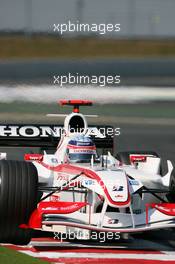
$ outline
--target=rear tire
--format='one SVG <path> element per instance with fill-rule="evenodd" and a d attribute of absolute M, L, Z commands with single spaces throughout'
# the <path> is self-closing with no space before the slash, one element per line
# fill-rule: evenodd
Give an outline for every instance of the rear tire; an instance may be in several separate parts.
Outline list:
<path fill-rule="evenodd" d="M 27 229 L 23 229 L 19 228 L 19 224 L 27 224 L 30 216 L 32 212 L 36 207 L 37 203 L 37 194 L 38 178 L 37 171 L 34 165 L 31 163 L 23 161 L 19 161 L 1 160 L 0 163 L 0 243 L 11 243 L 20 245 L 24 245 L 29 243 L 32 237 L 32 231 Z"/>

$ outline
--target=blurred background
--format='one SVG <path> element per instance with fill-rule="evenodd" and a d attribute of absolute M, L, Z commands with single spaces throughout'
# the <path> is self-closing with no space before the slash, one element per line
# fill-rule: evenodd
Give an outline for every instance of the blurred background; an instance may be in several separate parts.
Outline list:
<path fill-rule="evenodd" d="M 138 149 L 155 150 L 163 157 L 175 160 L 174 153 L 175 135 L 174 131 L 175 125 L 175 20 L 174 12 L 175 8 L 175 0 L 169 0 L 70 0 L 0 0 L 0 121 L 4 123 L 62 123 L 63 120 L 47 119 L 45 113 L 69 112 L 70 108 L 60 108 L 57 104 L 58 100 L 64 98 L 93 99 L 96 103 L 93 108 L 83 108 L 84 113 L 96 113 L 100 115 L 98 119 L 88 121 L 92 123 L 111 124 L 117 127 L 121 127 L 121 135 L 116 140 L 116 151 Z M 96 85 L 65 85 L 61 87 L 53 82 L 53 76 L 67 75 L 67 73 L 92 76 L 120 75 L 121 81 L 119 85 L 107 85 L 103 87 Z M 62 35 L 54 30 L 54 24 L 67 23 L 69 20 L 73 23 L 120 24 L 121 31 L 117 32 L 109 32 L 105 34 L 99 34 L 92 32 L 67 32 Z"/>

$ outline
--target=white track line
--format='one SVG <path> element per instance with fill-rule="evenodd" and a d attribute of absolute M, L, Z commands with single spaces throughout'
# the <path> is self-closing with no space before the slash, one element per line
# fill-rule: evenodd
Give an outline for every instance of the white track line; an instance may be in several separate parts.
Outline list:
<path fill-rule="evenodd" d="M 111 87 L 87 86 L 89 85 L 81 86 L 63 86 L 63 87 L 51 85 L 19 85 L 11 87 L 9 86 L 4 86 L 0 85 L 0 94 L 1 102 L 10 103 L 16 101 L 26 102 L 41 103 L 55 103 L 55 99 L 59 100 L 63 98 L 66 99 L 70 99 L 70 93 L 71 95 L 71 99 L 78 99 L 76 98 L 84 99 L 93 100 L 97 103 L 101 104 L 118 103 L 131 103 L 140 102 L 163 101 L 175 101 L 175 88 L 163 87 L 161 88 L 136 86 L 132 87 Z"/>
<path fill-rule="evenodd" d="M 79 244 L 67 242 L 64 241 L 64 242 L 57 241 L 57 242 L 38 241 L 31 241 L 29 245 L 31 246 L 29 247 L 43 247 L 44 250 L 44 247 L 53 247 L 58 248 L 58 249 L 62 247 L 73 248 L 77 247 L 78 248 L 97 248 L 104 249 L 102 248 L 115 249 L 126 249 L 127 247 L 128 246 L 123 246 L 117 245 L 119 246 L 104 245 L 84 244 L 79 243 Z"/>
<path fill-rule="evenodd" d="M 175 261 L 175 255 L 173 254 L 143 254 L 126 254 L 128 253 L 123 254 L 119 253 L 120 254 L 106 253 L 80 253 L 74 252 L 76 253 L 68 252 L 62 252 L 64 253 L 58 252 L 48 252 L 50 251 L 41 252 L 35 253 L 37 252 L 32 252 L 28 250 L 21 250 L 18 252 L 24 253 L 33 257 L 38 258 L 58 259 L 61 258 L 61 259 L 74 258 L 81 259 L 79 258 L 100 259 L 128 259 L 147 260 L 152 260 L 171 261 Z"/>

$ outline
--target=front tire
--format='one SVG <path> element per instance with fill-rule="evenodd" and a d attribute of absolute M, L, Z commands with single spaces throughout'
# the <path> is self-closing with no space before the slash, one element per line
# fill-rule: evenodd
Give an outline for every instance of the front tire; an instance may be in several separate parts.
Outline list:
<path fill-rule="evenodd" d="M 37 171 L 34 165 L 31 163 L 23 161 L 19 161 L 1 160 L 0 163 L 0 243 L 11 243 L 20 245 L 24 245 L 29 243 L 31 239 L 32 235 L 32 231 L 27 229 L 23 229 L 19 228 L 19 224 L 27 224 L 30 216 L 32 212 L 36 207 L 37 203 L 37 194 L 38 178 Z"/>

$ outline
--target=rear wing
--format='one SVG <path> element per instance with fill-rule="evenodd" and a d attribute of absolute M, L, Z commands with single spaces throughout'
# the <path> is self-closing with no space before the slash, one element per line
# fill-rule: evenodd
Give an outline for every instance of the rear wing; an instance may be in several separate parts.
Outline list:
<path fill-rule="evenodd" d="M 38 124 L 40 125 L 32 124 L 0 124 L 0 147 L 36 147 L 47 148 L 51 147 L 52 148 L 57 147 L 60 139 L 63 132 L 63 125 L 47 124 Z M 113 141 L 114 137 L 113 133 L 114 131 L 112 126 L 89 126 L 88 132 L 87 134 L 93 139 L 95 144 L 96 144 L 97 148 L 113 148 Z"/>

